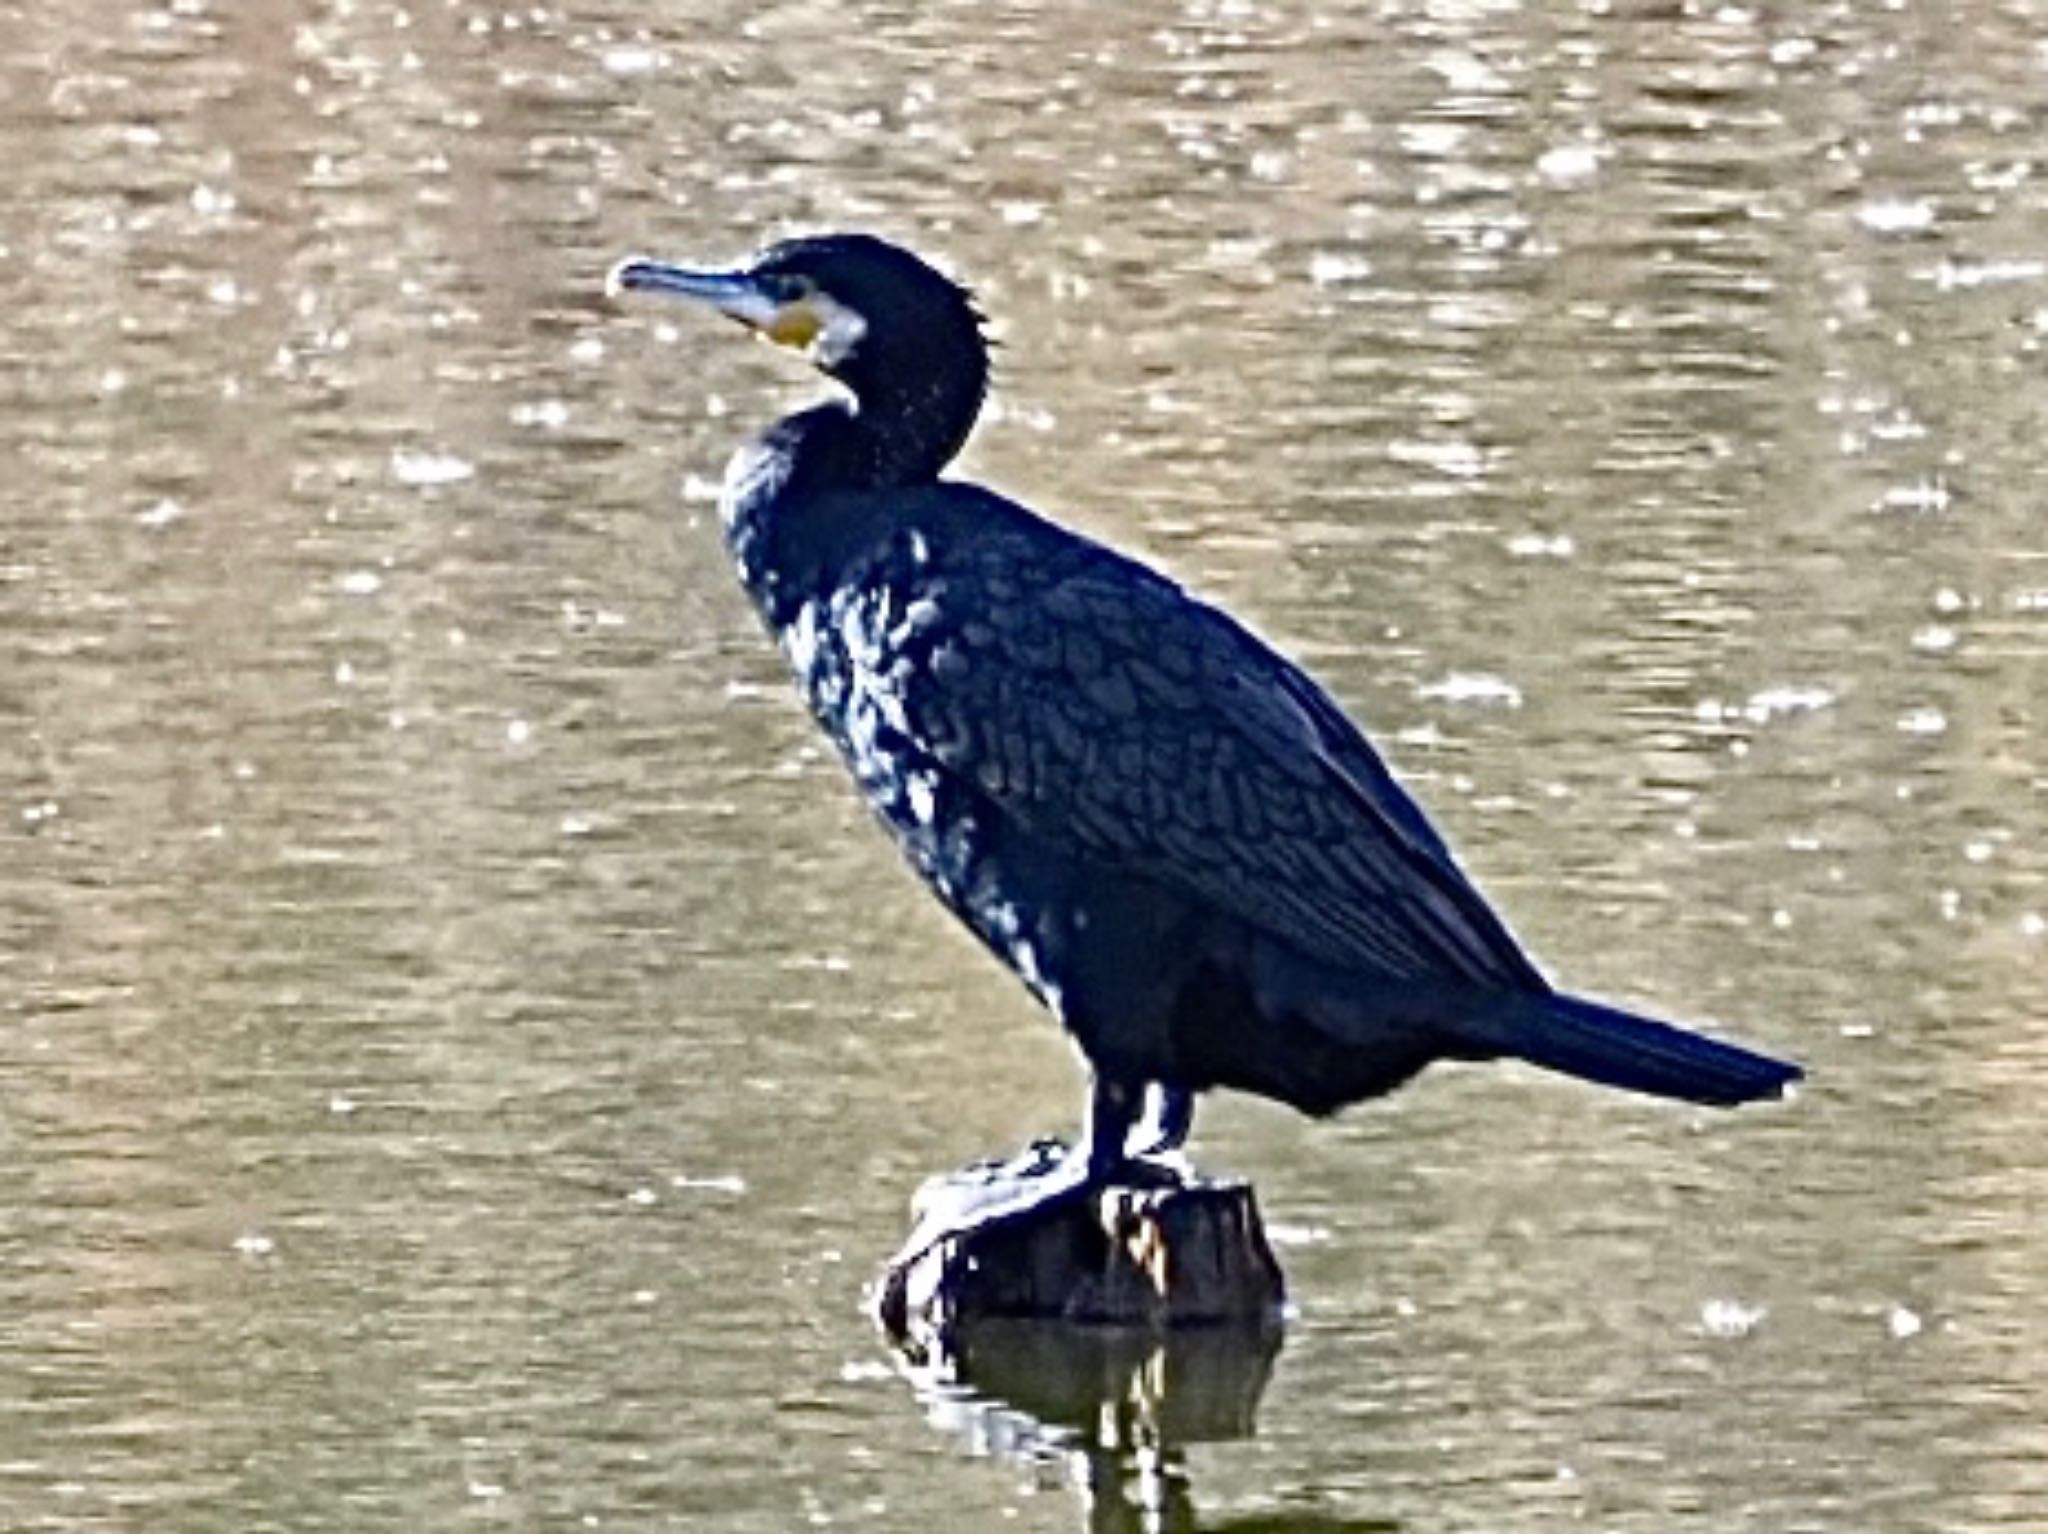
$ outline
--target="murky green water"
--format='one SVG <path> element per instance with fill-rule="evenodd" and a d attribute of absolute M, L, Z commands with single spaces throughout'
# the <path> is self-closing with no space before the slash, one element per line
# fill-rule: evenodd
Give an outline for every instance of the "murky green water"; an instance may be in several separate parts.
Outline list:
<path fill-rule="evenodd" d="M 1227 1099 L 1204 1111 L 1200 1159 L 1256 1175 L 1301 1306 L 1247 1439 L 1189 1446 L 1162 1526 L 1232 1529 L 1949 1530 L 2048 1526 L 2048 1164 L 2038 1127 L 2048 1068 L 2048 546 L 2039 468 L 2048 431 L 2048 20 L 2036 7 L 683 5 L 173 4 L 0 10 L 0 1324 L 0 1527 L 22 1529 L 1139 1528 L 1061 1457 L 988 1456 L 1002 1418 L 898 1377 L 857 1305 L 921 1175 L 1073 1121 L 1079 1080 L 1056 1033 L 899 870 L 812 737 L 723 565 L 708 494 L 733 440 L 813 386 L 722 326 L 602 302 L 601 272 L 627 248 L 722 258 L 792 227 L 869 225 L 919 245 L 977 284 L 1006 344 L 972 472 L 1168 566 L 1304 656 L 1373 727 L 1536 953 L 1572 985 L 1729 1028 L 1814 1070 L 1797 1105 L 1711 1118 L 1510 1070 L 1448 1072 L 1327 1126 Z"/>

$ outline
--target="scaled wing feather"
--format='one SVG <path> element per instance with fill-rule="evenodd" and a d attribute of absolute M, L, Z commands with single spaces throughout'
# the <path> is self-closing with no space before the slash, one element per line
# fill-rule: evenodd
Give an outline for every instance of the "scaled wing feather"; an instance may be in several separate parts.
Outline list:
<path fill-rule="evenodd" d="M 1311 680 L 1223 614 L 1121 557 L 1064 538 L 1040 548 L 1039 524 L 980 537 L 934 574 L 919 599 L 930 644 L 886 680 L 905 719 L 945 768 L 968 779 L 1039 837 L 1066 840 L 1079 855 L 1181 888 L 1326 963 L 1390 977 L 1541 988 L 1541 980 L 1365 740 Z"/>

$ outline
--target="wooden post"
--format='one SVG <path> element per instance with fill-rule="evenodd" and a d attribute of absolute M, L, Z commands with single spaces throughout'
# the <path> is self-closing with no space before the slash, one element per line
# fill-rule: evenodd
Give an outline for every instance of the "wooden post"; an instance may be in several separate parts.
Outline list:
<path fill-rule="evenodd" d="M 987 1318 L 1032 1318 L 1149 1329 L 1277 1322 L 1284 1302 L 1284 1279 L 1266 1239 L 1251 1185 L 1145 1164 L 1142 1180 L 1060 1194 L 1032 1208 L 976 1222 L 974 1212 L 1025 1189 L 1059 1164 L 1051 1148 L 1040 1144 L 1008 1163 L 981 1163 L 927 1184 L 919 1196 L 920 1230 L 945 1232 L 927 1240 L 916 1236 L 883 1275 L 873 1300 L 876 1317 L 891 1338 L 914 1353 L 941 1346 L 959 1325 Z"/>

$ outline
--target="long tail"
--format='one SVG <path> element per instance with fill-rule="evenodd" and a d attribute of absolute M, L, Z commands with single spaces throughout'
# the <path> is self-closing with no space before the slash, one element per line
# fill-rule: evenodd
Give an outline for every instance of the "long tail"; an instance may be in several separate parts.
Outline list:
<path fill-rule="evenodd" d="M 1618 1088 L 1709 1105 L 1726 1106 L 1777 1096 L 1805 1074 L 1799 1066 L 1577 997 L 1551 994 L 1519 997 L 1473 1031 L 1494 1049 L 1548 1069 Z"/>

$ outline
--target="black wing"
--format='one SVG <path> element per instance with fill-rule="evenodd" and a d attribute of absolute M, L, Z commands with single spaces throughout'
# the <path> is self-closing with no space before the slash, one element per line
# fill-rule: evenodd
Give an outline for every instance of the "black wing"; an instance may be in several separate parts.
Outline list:
<path fill-rule="evenodd" d="M 1077 858 L 1134 872 L 1195 897 L 1327 964 L 1396 978 L 1544 990 L 1546 985 L 1365 739 L 1312 680 L 1217 609 L 1196 601 L 1158 573 L 1063 531 L 998 498 L 947 486 L 982 501 L 974 531 L 936 551 L 891 617 L 896 664 L 866 679 L 883 710 L 943 767 L 970 780 L 1005 812 Z"/>

